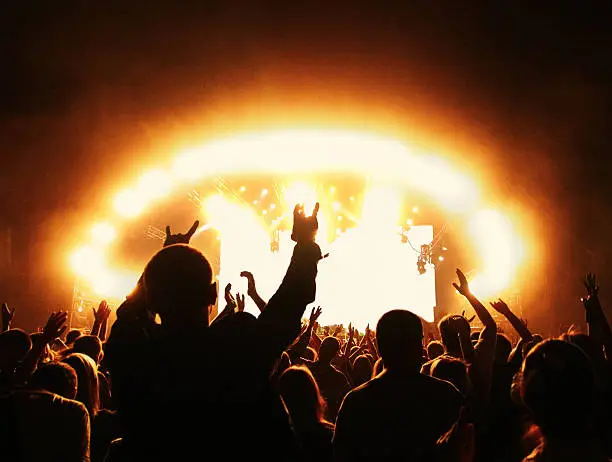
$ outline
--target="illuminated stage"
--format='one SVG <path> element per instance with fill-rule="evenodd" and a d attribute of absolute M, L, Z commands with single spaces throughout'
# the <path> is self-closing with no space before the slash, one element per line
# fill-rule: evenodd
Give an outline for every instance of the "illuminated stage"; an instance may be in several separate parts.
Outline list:
<path fill-rule="evenodd" d="M 70 263 L 79 284 L 75 289 L 75 310 L 105 297 L 118 304 L 134 286 L 147 259 L 160 247 L 165 224 L 178 231 L 189 228 L 190 220 L 199 219 L 202 224 L 191 243 L 210 257 L 219 275 L 220 298 L 225 284 L 231 281 L 234 291 L 246 292 L 246 281 L 239 276 L 242 269 L 253 272 L 262 297 L 269 298 L 280 282 L 288 264 L 292 247 L 288 237 L 294 204 L 304 203 L 307 210 L 316 202 L 321 202 L 319 244 L 330 256 L 319 264 L 317 304 L 323 306 L 322 324 L 353 323 L 359 328 L 375 324 L 381 314 L 392 308 L 409 308 L 430 322 L 434 317 L 437 266 L 446 264 L 444 239 L 449 227 L 474 258 L 453 261 L 468 272 L 474 292 L 483 297 L 499 296 L 511 286 L 524 255 L 524 241 L 517 233 L 509 217 L 480 199 L 478 185 L 445 160 L 421 153 L 393 139 L 345 131 L 295 130 L 243 135 L 213 142 L 179 155 L 170 166 L 145 172 L 135 184 L 115 195 L 109 218 L 93 225 L 85 243 L 70 254 Z M 247 310 L 257 313 L 254 305 L 247 304 Z"/>

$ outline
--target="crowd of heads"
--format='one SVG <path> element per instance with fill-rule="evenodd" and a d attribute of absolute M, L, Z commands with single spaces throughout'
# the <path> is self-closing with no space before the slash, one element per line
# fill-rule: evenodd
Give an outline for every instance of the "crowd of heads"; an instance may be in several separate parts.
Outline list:
<path fill-rule="evenodd" d="M 4 460 L 85 460 L 114 462 L 128 460 L 181 460 L 222 456 L 224 460 L 349 461 L 605 461 L 612 455 L 610 362 L 612 333 L 599 300 L 596 279 L 589 274 L 585 280 L 586 332 L 559 333 L 559 337 L 542 339 L 500 299 L 487 307 L 470 292 L 468 281 L 460 270 L 455 288 L 473 309 L 473 317 L 450 312 L 432 326 L 407 309 L 393 309 L 383 314 L 374 328 L 360 332 L 346 319 L 348 327 L 318 325 L 321 308 L 305 311 L 315 300 L 317 264 L 323 258 L 316 242 L 317 209 L 309 216 L 296 206 L 292 237 L 296 245 L 284 279 L 268 300 L 257 292 L 254 274 L 243 272 L 250 282 L 248 296 L 259 309 L 258 317 L 245 311 L 245 295 L 231 293 L 231 286 L 220 296 L 209 260 L 188 243 L 197 225 L 184 234 L 172 234 L 168 227 L 165 246 L 149 260 L 135 289 L 116 310 L 116 321 L 107 327 L 111 310 L 104 301 L 94 313 L 91 329 L 68 329 L 66 313 L 52 313 L 42 331 L 31 334 L 11 325 L 14 311 L 3 304 L 0 344 L 0 450 Z M 226 306 L 215 316 L 210 315 L 217 303 Z"/>

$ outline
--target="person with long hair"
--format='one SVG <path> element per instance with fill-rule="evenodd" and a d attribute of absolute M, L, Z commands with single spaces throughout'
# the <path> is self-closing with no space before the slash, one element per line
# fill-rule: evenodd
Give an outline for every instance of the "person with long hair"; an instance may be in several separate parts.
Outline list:
<path fill-rule="evenodd" d="M 89 413 L 92 422 L 95 418 L 99 409 L 99 385 L 97 373 L 97 367 L 94 361 L 88 356 L 82 353 L 72 353 L 62 360 L 74 369 L 77 375 L 77 393 L 75 399 L 85 405 Z"/>
<path fill-rule="evenodd" d="M 331 461 L 333 456 L 332 441 L 334 430 L 334 425 L 326 420 L 324 416 L 326 403 L 321 394 L 315 378 L 306 366 L 291 366 L 280 376 L 278 385 L 281 396 L 290 416 L 293 427 L 300 443 L 306 461 Z"/>

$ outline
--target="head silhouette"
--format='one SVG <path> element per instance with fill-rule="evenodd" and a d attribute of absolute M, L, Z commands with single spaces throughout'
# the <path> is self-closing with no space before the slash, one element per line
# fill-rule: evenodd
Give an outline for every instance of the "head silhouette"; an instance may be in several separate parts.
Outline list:
<path fill-rule="evenodd" d="M 33 345 L 29 335 L 24 331 L 20 329 L 11 329 L 4 332 L 0 333 L 0 370 L 4 371 L 14 369 L 20 361 L 22 361 Z"/>
<path fill-rule="evenodd" d="M 66 345 L 68 345 L 69 346 L 73 344 L 76 339 L 83 335 L 82 331 L 79 329 L 70 329 L 66 335 Z"/>
<path fill-rule="evenodd" d="M 587 436 L 592 429 L 594 417 L 595 383 L 594 373 L 589 359 L 579 347 L 560 340 L 547 340 L 534 347 L 523 362 L 521 378 L 521 398 L 532 414 L 534 422 L 539 426 L 546 439 L 573 439 Z"/>
<path fill-rule="evenodd" d="M 92 420 L 96 415 L 99 408 L 99 385 L 97 371 L 97 367 L 94 361 L 87 355 L 80 353 L 72 353 L 61 361 L 72 367 L 76 373 L 77 377 L 77 391 L 75 399 L 85 405 Z"/>
<path fill-rule="evenodd" d="M 406 369 L 418 371 L 422 363 L 422 351 L 423 331 L 421 319 L 412 312 L 405 310 L 393 310 L 384 314 L 377 323 L 376 334 L 376 339 L 380 355 L 386 368 L 390 370 L 402 369 Z"/>
<path fill-rule="evenodd" d="M 77 392 L 78 381 L 76 372 L 70 365 L 60 362 L 50 362 L 41 365 L 37 368 L 30 381 L 29 386 L 35 389 L 41 389 L 61 396 L 68 399 L 75 399 Z"/>
<path fill-rule="evenodd" d="M 431 376 L 451 383 L 465 396 L 468 389 L 468 371 L 465 362 L 457 358 L 446 355 L 444 355 L 437 358 L 433 363 L 431 369 Z"/>
<path fill-rule="evenodd" d="M 372 378 L 373 367 L 371 362 L 369 358 L 365 355 L 360 355 L 353 361 L 351 377 L 353 382 L 354 386 L 358 386 L 368 381 Z"/>
<path fill-rule="evenodd" d="M 453 356 L 460 357 L 462 356 L 457 327 L 458 327 L 458 323 L 464 323 L 468 324 L 467 328 L 469 331 L 469 324 L 462 316 L 454 315 L 447 315 L 439 322 L 438 327 L 440 333 L 441 339 L 447 353 Z"/>
<path fill-rule="evenodd" d="M 512 346 L 511 342 L 506 335 L 499 333 L 498 332 L 495 353 L 495 362 L 501 365 L 506 364 L 510 355 L 512 351 Z"/>
<path fill-rule="evenodd" d="M 204 255 L 194 248 L 187 245 L 178 244 L 165 247 L 152 257 L 145 268 L 143 277 L 146 300 L 149 308 L 152 312 L 159 314 L 163 324 L 176 327 L 191 327 L 195 325 L 208 325 L 208 308 L 216 302 L 217 293 L 216 284 L 213 280 L 211 267 Z"/>
<path fill-rule="evenodd" d="M 299 428 L 304 428 L 322 421 L 325 408 L 325 402 L 321 395 L 317 382 L 308 368 L 301 366 L 291 366 L 283 372 L 279 379 L 279 391 L 295 426 Z"/>
<path fill-rule="evenodd" d="M 338 339 L 332 336 L 324 338 L 319 348 L 318 361 L 324 363 L 330 363 L 335 357 L 340 349 L 340 343 Z"/>
<path fill-rule="evenodd" d="M 93 359 L 96 364 L 99 364 L 102 358 L 103 354 L 102 347 L 102 343 L 98 337 L 93 335 L 83 335 L 74 341 L 72 351 L 76 353 L 82 353 L 88 356 Z"/>
<path fill-rule="evenodd" d="M 445 353 L 444 345 L 441 342 L 434 340 L 427 345 L 427 353 L 429 360 L 433 360 L 442 355 Z"/>

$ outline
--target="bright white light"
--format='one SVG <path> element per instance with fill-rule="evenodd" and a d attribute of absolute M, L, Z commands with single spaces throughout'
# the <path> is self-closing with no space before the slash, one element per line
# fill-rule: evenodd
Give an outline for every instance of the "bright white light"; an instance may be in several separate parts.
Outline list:
<path fill-rule="evenodd" d="M 276 208 L 276 204 L 272 203 L 274 204 L 270 204 L 270 210 L 274 210 Z"/>
<path fill-rule="evenodd" d="M 102 222 L 97 224 L 93 226 L 91 230 L 91 234 L 93 242 L 97 245 L 103 246 L 107 245 L 114 240 L 116 236 L 116 232 L 114 228 L 111 224 L 106 222 Z"/>
<path fill-rule="evenodd" d="M 171 192 L 174 183 L 231 175 L 285 175 L 292 177 L 310 178 L 322 173 L 329 174 L 350 172 L 356 175 L 362 175 L 374 184 L 400 190 L 415 189 L 435 200 L 448 212 L 465 214 L 466 218 L 479 209 L 479 192 L 475 183 L 447 160 L 416 151 L 396 140 L 382 136 L 334 130 L 292 130 L 253 134 L 245 134 L 212 142 L 183 153 L 176 158 L 170 170 L 154 170 L 144 175 L 134 186 L 118 195 L 114 202 L 115 210 L 123 217 L 129 218 L 137 216 L 153 202 Z M 478 269 L 480 275 L 488 274 L 488 286 L 502 286 L 502 280 L 511 281 L 523 250 L 513 242 L 513 257 L 495 249 L 479 236 L 482 262 Z M 296 202 L 303 202 L 307 211 L 311 210 L 317 200 L 317 192 L 307 185 L 307 194 L 297 193 L 297 201 L 289 186 L 281 207 L 291 213 Z M 375 218 L 377 213 L 367 211 L 373 207 L 364 204 L 365 228 L 375 222 L 394 224 L 383 217 Z M 320 241 L 325 244 L 324 213 L 320 217 Z M 509 268 L 499 269 L 504 263 L 510 261 Z M 333 195 L 336 189 L 333 185 L 328 191 Z M 387 205 L 382 201 L 373 201 L 378 204 Z M 242 186 L 239 191 L 244 192 L 247 188 Z"/>
<path fill-rule="evenodd" d="M 84 246 L 74 251 L 70 258 L 70 264 L 72 269 L 78 276 L 85 277 L 92 277 L 99 273 L 101 269 L 105 266 L 104 256 L 101 250 L 94 248 L 91 246 Z"/>
<path fill-rule="evenodd" d="M 419 212 L 419 208 L 416 206 L 414 207 L 413 207 L 412 211 L 413 213 L 417 213 Z"/>
<path fill-rule="evenodd" d="M 332 205 L 332 209 L 335 211 L 339 211 L 341 208 L 341 203 L 337 201 L 334 201 Z"/>
<path fill-rule="evenodd" d="M 114 202 L 115 209 L 122 217 L 131 218 L 137 216 L 146 208 L 146 200 L 142 194 L 138 190 L 127 189 L 117 195 Z"/>
<path fill-rule="evenodd" d="M 491 297 L 497 295 L 513 283 L 517 268 L 523 258 L 523 244 L 515 232 L 509 220 L 496 210 L 481 210 L 472 217 L 469 224 L 469 230 L 479 251 L 481 261 L 478 274 L 470 283 L 470 287 L 475 294 L 481 297 Z"/>
<path fill-rule="evenodd" d="M 408 226 L 412 226 L 414 223 L 413 219 L 410 218 L 406 220 L 408 221 L 406 222 Z"/>
<path fill-rule="evenodd" d="M 142 175 L 138 184 L 138 190 L 142 196 L 151 199 L 159 199 L 167 196 L 172 191 L 172 180 L 169 174 L 162 170 L 152 170 Z"/>
<path fill-rule="evenodd" d="M 305 212 L 308 214 L 312 211 L 317 200 L 317 194 L 314 187 L 305 182 L 296 182 L 287 187 L 283 195 L 283 199 L 288 210 L 292 210 L 296 204 L 304 204 Z"/>
<path fill-rule="evenodd" d="M 263 189 L 261 192 L 261 197 L 263 197 L 267 196 L 269 192 L 268 189 Z"/>

